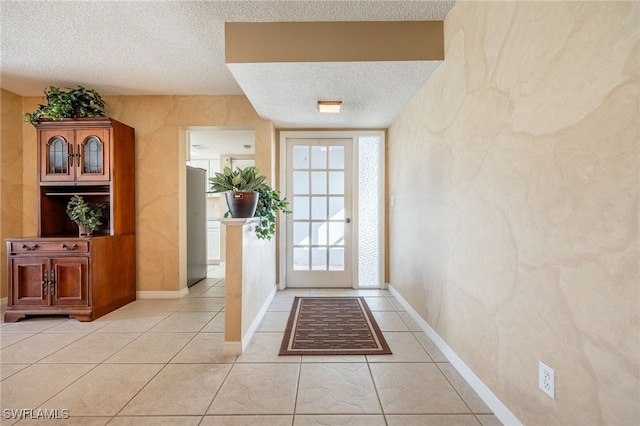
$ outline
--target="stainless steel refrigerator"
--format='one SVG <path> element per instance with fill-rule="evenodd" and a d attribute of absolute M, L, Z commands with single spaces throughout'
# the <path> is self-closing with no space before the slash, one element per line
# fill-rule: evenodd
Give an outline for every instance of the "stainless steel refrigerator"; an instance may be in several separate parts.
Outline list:
<path fill-rule="evenodd" d="M 205 278 L 207 267 L 207 255 L 206 238 L 207 234 L 206 223 L 206 183 L 207 181 L 206 170 L 198 168 L 187 166 L 187 285 L 190 286 Z"/>

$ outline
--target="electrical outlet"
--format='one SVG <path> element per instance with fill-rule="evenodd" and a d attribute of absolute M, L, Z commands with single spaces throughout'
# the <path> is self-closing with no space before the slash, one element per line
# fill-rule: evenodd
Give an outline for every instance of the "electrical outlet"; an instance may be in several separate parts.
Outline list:
<path fill-rule="evenodd" d="M 541 361 L 539 363 L 539 388 L 549 396 L 550 398 L 555 399 L 555 373 L 553 369 Z"/>

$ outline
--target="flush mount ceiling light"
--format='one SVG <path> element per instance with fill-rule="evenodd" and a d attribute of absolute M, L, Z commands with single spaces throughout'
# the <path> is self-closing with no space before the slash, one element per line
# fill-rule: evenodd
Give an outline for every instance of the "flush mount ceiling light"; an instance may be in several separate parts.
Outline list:
<path fill-rule="evenodd" d="M 341 110 L 342 101 L 318 101 L 318 111 L 321 113 L 339 113 Z"/>

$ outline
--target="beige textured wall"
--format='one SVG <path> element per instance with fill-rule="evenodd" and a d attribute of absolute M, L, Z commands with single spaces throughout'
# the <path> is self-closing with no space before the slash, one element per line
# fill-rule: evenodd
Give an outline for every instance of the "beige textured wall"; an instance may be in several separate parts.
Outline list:
<path fill-rule="evenodd" d="M 19 237 L 23 235 L 22 219 L 23 215 L 22 190 L 22 130 L 23 126 L 22 107 L 22 97 L 0 88 L 0 236 L 2 267 L 0 267 L 0 298 L 7 297 L 7 270 L 5 266 L 6 250 L 5 239 L 11 237 Z"/>
<path fill-rule="evenodd" d="M 108 103 L 106 111 L 109 116 L 136 129 L 136 186 L 138 291 L 177 291 L 186 286 L 186 272 L 180 262 L 181 245 L 184 246 L 185 223 L 184 209 L 180 209 L 180 186 L 185 184 L 184 174 L 185 142 L 180 137 L 180 130 L 190 126 L 230 126 L 253 127 L 256 132 L 256 164 L 269 179 L 273 177 L 274 130 L 271 122 L 260 119 L 245 96 L 114 96 L 104 98 Z M 37 211 L 36 138 L 35 130 L 30 130 L 24 134 L 25 160 L 25 211 Z M 37 232 L 37 219 L 30 215 L 25 221 L 25 234 L 34 236 Z M 41 98 L 25 98 L 25 111 L 35 110 Z"/>
<path fill-rule="evenodd" d="M 390 281 L 460 357 L 519 419 L 529 425 L 606 425 L 639 424 L 639 353 L 639 154 L 639 2 L 457 2 L 445 21 L 446 60 L 389 131 L 389 189 L 396 205 L 390 208 Z M 556 400 L 551 400 L 537 388 L 539 359 L 556 371 Z"/>
<path fill-rule="evenodd" d="M 243 226 L 242 244 L 243 248 L 243 258 L 241 274 L 242 278 L 242 341 L 247 341 L 247 334 L 274 289 L 276 282 L 276 247 L 275 240 L 270 241 L 258 239 L 255 233 L 255 225 Z"/>

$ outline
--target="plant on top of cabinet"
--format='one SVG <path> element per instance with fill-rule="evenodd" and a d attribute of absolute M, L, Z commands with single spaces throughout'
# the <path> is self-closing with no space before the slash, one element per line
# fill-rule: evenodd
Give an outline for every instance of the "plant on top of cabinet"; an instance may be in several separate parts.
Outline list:
<path fill-rule="evenodd" d="M 108 216 L 108 203 L 92 204 L 85 201 L 82 196 L 74 195 L 68 203 L 66 209 L 67 214 L 71 220 L 78 224 L 80 236 L 85 235 L 89 235 L 96 230 L 103 224 L 102 219 L 106 219 Z"/>
<path fill-rule="evenodd" d="M 243 218 L 258 217 L 260 220 L 256 227 L 255 231 L 258 238 L 270 240 L 275 233 L 276 213 L 279 211 L 287 215 L 291 213 L 287 208 L 289 204 L 286 198 L 280 199 L 280 193 L 264 183 L 266 177 L 261 175 L 259 170 L 254 166 L 250 166 L 243 169 L 239 168 L 233 171 L 227 166 L 222 173 L 216 173 L 215 177 L 209 178 L 211 192 L 224 192 L 229 210 L 223 217 Z"/>
<path fill-rule="evenodd" d="M 25 113 L 25 121 L 33 125 L 42 118 L 48 118 L 56 120 L 60 120 L 64 118 L 101 117 L 105 116 L 104 108 L 106 104 L 97 91 L 92 89 L 86 89 L 80 85 L 75 89 L 67 88 L 68 91 L 61 90 L 57 87 L 51 86 L 44 93 L 47 104 L 38 104 L 38 110 L 32 113 Z"/>

